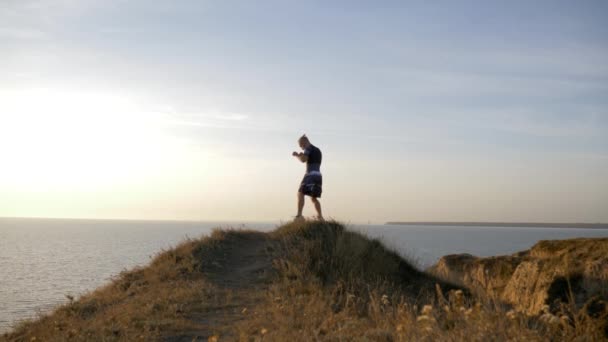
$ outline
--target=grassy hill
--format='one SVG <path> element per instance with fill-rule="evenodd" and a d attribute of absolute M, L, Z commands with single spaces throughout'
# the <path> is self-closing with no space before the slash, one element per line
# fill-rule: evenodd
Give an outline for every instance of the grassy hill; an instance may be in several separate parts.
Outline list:
<path fill-rule="evenodd" d="M 123 272 L 107 285 L 70 302 L 35 320 L 22 323 L 0 339 L 10 341 L 155 341 L 221 341 L 225 340 L 262 341 L 360 340 L 365 341 L 455 340 L 599 340 L 605 338 L 601 318 L 567 316 L 555 322 L 519 314 L 501 303 L 477 300 L 466 290 L 421 271 L 379 242 L 348 230 L 340 223 L 311 221 L 286 224 L 269 233 L 245 230 L 215 230 L 210 236 L 185 241 L 173 249 L 161 252 L 146 266 Z"/>

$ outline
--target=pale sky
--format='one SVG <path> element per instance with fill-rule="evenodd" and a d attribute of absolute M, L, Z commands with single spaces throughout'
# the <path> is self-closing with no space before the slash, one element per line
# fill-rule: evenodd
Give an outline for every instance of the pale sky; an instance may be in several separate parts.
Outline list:
<path fill-rule="evenodd" d="M 296 214 L 296 192 L 305 167 L 291 156 L 303 132 L 323 151 L 324 194 L 321 200 L 326 216 L 353 223 L 403 220 L 607 222 L 608 214 L 608 1 L 269 1 L 31 0 L 0 0 L 0 216 L 212 220 L 286 220 Z M 304 215 L 315 213 L 308 200 Z"/>

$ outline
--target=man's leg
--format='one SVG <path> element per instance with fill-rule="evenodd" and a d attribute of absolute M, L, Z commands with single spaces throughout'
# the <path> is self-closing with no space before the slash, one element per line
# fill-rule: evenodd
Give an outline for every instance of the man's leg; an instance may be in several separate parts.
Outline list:
<path fill-rule="evenodd" d="M 298 210 L 297 217 L 301 217 L 304 205 L 304 199 L 305 201 L 304 195 L 302 192 L 298 192 L 298 203 L 297 201 L 298 206 Z"/>
<path fill-rule="evenodd" d="M 317 197 L 311 197 L 313 203 L 317 212 L 319 221 L 320 220 L 323 220 L 322 210 L 321 208 L 321 204 Z"/>

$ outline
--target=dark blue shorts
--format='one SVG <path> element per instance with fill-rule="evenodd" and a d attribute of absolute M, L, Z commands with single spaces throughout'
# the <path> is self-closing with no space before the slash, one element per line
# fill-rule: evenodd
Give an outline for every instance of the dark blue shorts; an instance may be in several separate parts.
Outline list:
<path fill-rule="evenodd" d="M 320 198 L 322 191 L 322 175 L 319 173 L 315 173 L 313 174 L 306 174 L 303 179 L 301 183 L 298 191 L 306 195 L 316 198 Z"/>

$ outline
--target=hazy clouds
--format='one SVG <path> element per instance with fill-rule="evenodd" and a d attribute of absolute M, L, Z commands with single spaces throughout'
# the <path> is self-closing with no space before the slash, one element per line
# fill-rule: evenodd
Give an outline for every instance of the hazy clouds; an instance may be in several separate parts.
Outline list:
<path fill-rule="evenodd" d="M 0 140 L 13 157 L 27 152 L 28 158 L 45 160 L 43 142 L 22 124 L 26 114 L 46 118 L 40 122 L 71 122 L 72 128 L 62 133 L 86 132 L 91 123 L 103 122 L 110 135 L 93 133 L 82 137 L 96 153 L 86 157 L 88 165 L 130 164 L 125 169 L 112 168 L 85 179 L 102 184 L 68 192 L 60 189 L 76 177 L 47 177 L 38 184 L 54 185 L 54 195 L 31 194 L 14 184 L 27 184 L 21 176 L 18 159 L 7 160 L 13 171 L 0 180 L 1 200 L 17 203 L 0 209 L 0 215 L 139 217 L 155 204 L 158 218 L 235 218 L 268 219 L 289 217 L 301 167 L 288 157 L 300 133 L 307 132 L 326 154 L 328 215 L 355 220 L 452 220 L 606 220 L 608 157 L 608 25 L 608 6 L 600 0 L 574 4 L 564 1 L 489 3 L 483 1 L 406 3 L 243 1 L 201 2 L 26 0 L 0 3 L 0 125 L 14 137 L 28 137 L 31 144 L 22 152 L 5 137 Z M 46 200 L 59 199 L 71 203 L 82 196 L 83 210 L 77 205 L 59 210 L 41 211 Z M 103 193 L 100 207 L 115 208 L 95 211 L 94 192 Z M 59 153 L 64 165 L 79 165 L 67 153 Z M 125 194 L 120 201 L 101 188 Z M 36 210 L 27 208 L 31 201 L 42 203 Z M 16 111 L 19 102 L 33 102 Z M 248 201 L 257 201 L 259 209 L 247 205 Z M 117 134 L 113 144 L 104 141 Z M 152 188 L 163 190 L 151 197 Z M 147 179 L 144 186 L 133 179 Z M 66 172 L 58 165 L 55 174 Z"/>

